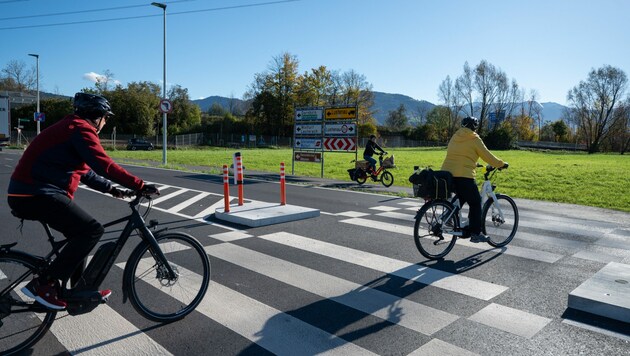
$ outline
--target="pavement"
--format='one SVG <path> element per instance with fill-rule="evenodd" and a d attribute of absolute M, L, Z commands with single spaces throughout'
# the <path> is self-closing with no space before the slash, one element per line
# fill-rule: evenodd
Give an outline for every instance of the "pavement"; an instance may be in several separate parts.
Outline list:
<path fill-rule="evenodd" d="M 568 307 L 574 309 L 616 320 L 630 323 L 630 265 L 611 262 L 568 295 Z M 319 216 L 319 210 L 290 205 L 281 205 L 277 203 L 251 202 L 242 206 L 231 204 L 229 214 L 222 208 L 217 209 L 215 217 L 219 219 L 248 226 L 259 226 L 310 218 Z M 630 241 L 630 214 L 613 210 L 568 204 L 522 199 L 515 199 L 517 205 L 541 212 L 568 211 L 579 211 L 588 215 L 590 219 L 611 222 L 620 224 L 621 237 L 627 246 Z M 361 185 L 349 180 L 338 180 L 323 178 L 286 175 L 286 183 L 325 188 L 382 194 L 412 198 L 413 192 L 411 187 L 394 186 L 386 187 L 379 183 L 368 180 L 365 184 Z M 280 174 L 244 170 L 244 181 L 250 179 L 280 182 Z M 198 166 L 185 166 L 181 169 L 199 172 L 209 172 L 208 167 Z M 411 172 L 396 172 L 395 179 L 406 179 Z M 142 161 L 142 165 L 159 166 L 159 162 Z M 127 160 L 120 163 L 134 163 Z"/>

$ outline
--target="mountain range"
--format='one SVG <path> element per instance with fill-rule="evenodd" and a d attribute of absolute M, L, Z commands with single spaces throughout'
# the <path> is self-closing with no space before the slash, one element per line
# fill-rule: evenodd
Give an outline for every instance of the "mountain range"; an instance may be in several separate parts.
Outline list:
<path fill-rule="evenodd" d="M 407 116 L 412 117 L 416 117 L 420 116 L 425 117 L 428 112 L 433 109 L 436 105 L 424 100 L 418 100 L 405 95 L 379 92 L 374 92 L 374 102 L 371 108 L 379 125 L 384 125 L 389 112 L 397 109 L 402 104 L 406 108 Z M 233 106 L 235 114 L 243 114 L 246 109 L 248 103 L 240 99 L 217 96 L 210 96 L 203 99 L 193 100 L 191 101 L 198 105 L 203 112 L 207 111 L 216 103 L 226 110 Z M 544 102 L 539 104 L 543 106 L 542 113 L 543 120 L 553 122 L 562 118 L 566 107 L 560 104 L 553 102 Z"/>

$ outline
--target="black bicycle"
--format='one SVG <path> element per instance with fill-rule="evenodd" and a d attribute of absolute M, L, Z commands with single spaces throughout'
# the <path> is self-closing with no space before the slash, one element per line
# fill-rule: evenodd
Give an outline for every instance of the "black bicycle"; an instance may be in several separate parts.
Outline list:
<path fill-rule="evenodd" d="M 124 267 L 123 280 L 123 302 L 129 300 L 139 314 L 153 321 L 167 323 L 182 319 L 197 307 L 206 293 L 209 285 L 211 268 L 209 259 L 203 247 L 194 237 L 182 232 L 172 232 L 165 229 L 154 231 L 159 223 L 154 219 L 146 226 L 145 220 L 151 209 L 151 197 L 138 192 L 126 191 L 123 195 L 134 198 L 129 203 L 132 214 L 105 224 L 104 228 L 126 222 L 119 238 L 101 245 L 77 281 L 62 281 L 61 299 L 67 301 L 67 314 L 78 315 L 90 312 L 103 302 L 98 290 L 125 244 L 135 230 L 141 239 L 137 247 L 133 250 Z M 68 240 L 56 241 L 47 224 L 42 223 L 53 250 L 45 257 L 36 256 L 14 249 L 15 243 L 0 245 L 0 354 L 5 355 L 15 354 L 35 344 L 45 335 L 55 319 L 57 312 L 47 308 L 24 295 L 20 289 L 47 268 Z M 144 214 L 139 213 L 138 206 L 145 198 L 149 202 Z"/>

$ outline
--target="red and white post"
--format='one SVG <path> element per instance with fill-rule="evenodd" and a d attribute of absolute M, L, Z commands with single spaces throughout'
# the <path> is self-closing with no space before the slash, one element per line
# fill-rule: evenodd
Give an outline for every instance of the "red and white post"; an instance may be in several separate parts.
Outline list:
<path fill-rule="evenodd" d="M 236 170 L 237 174 L 238 196 L 238 206 L 242 206 L 244 202 L 243 191 L 243 174 L 242 161 L 241 157 L 240 152 L 238 152 L 234 155 L 236 155 Z"/>
<path fill-rule="evenodd" d="M 285 166 L 284 162 L 280 162 L 280 195 L 281 205 L 286 205 L 286 196 L 285 175 Z"/>
<path fill-rule="evenodd" d="M 223 165 L 223 174 L 224 196 L 224 210 L 225 214 L 230 212 L 230 207 L 229 186 L 229 174 L 228 167 L 227 165 Z"/>

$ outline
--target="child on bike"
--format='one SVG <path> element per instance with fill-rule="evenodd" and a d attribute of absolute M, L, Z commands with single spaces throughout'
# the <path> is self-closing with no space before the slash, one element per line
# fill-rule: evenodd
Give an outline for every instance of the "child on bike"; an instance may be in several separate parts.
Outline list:
<path fill-rule="evenodd" d="M 376 177 L 376 160 L 372 157 L 377 150 L 384 154 L 387 154 L 376 142 L 376 136 L 372 134 L 369 139 L 366 145 L 363 155 L 364 160 L 369 161 L 368 173 L 370 173 L 373 179 Z"/>
<path fill-rule="evenodd" d="M 477 163 L 479 158 L 495 167 L 502 168 L 507 168 L 508 163 L 501 160 L 493 155 L 486 147 L 479 135 L 475 132 L 479 126 L 479 120 L 475 117 L 467 117 L 462 120 L 460 129 L 453 135 L 448 144 L 446 157 L 442 165 L 441 170 L 449 171 L 453 176 L 453 183 L 456 193 L 460 200 L 462 206 L 467 202 L 469 206 L 469 212 L 468 216 L 469 224 L 468 228 L 470 233 L 471 242 L 487 242 L 488 237 L 481 232 L 481 197 L 475 180 Z"/>
<path fill-rule="evenodd" d="M 60 281 L 67 281 L 77 269 L 82 267 L 85 259 L 104 233 L 104 229 L 102 225 L 73 201 L 73 196 L 80 182 L 98 191 L 110 194 L 118 198 L 122 197 L 122 191 L 112 186 L 111 180 L 130 189 L 142 190 L 148 194 L 159 194 L 158 189 L 152 185 L 147 185 L 139 178 L 129 173 L 110 158 L 101 145 L 98 135 L 109 117 L 113 115 L 109 102 L 102 96 L 83 93 L 77 93 L 74 98 L 74 114 L 68 116 L 44 130 L 35 138 L 24 152 L 11 177 L 8 190 L 8 203 L 14 215 L 21 219 L 38 220 L 46 223 L 52 228 L 61 232 L 69 241 L 46 271 L 26 285 L 22 290 L 29 297 L 50 309 L 61 310 L 66 309 L 67 303 L 59 298 Z M 111 290 L 102 290 L 101 296 L 105 301 L 111 294 Z"/>

